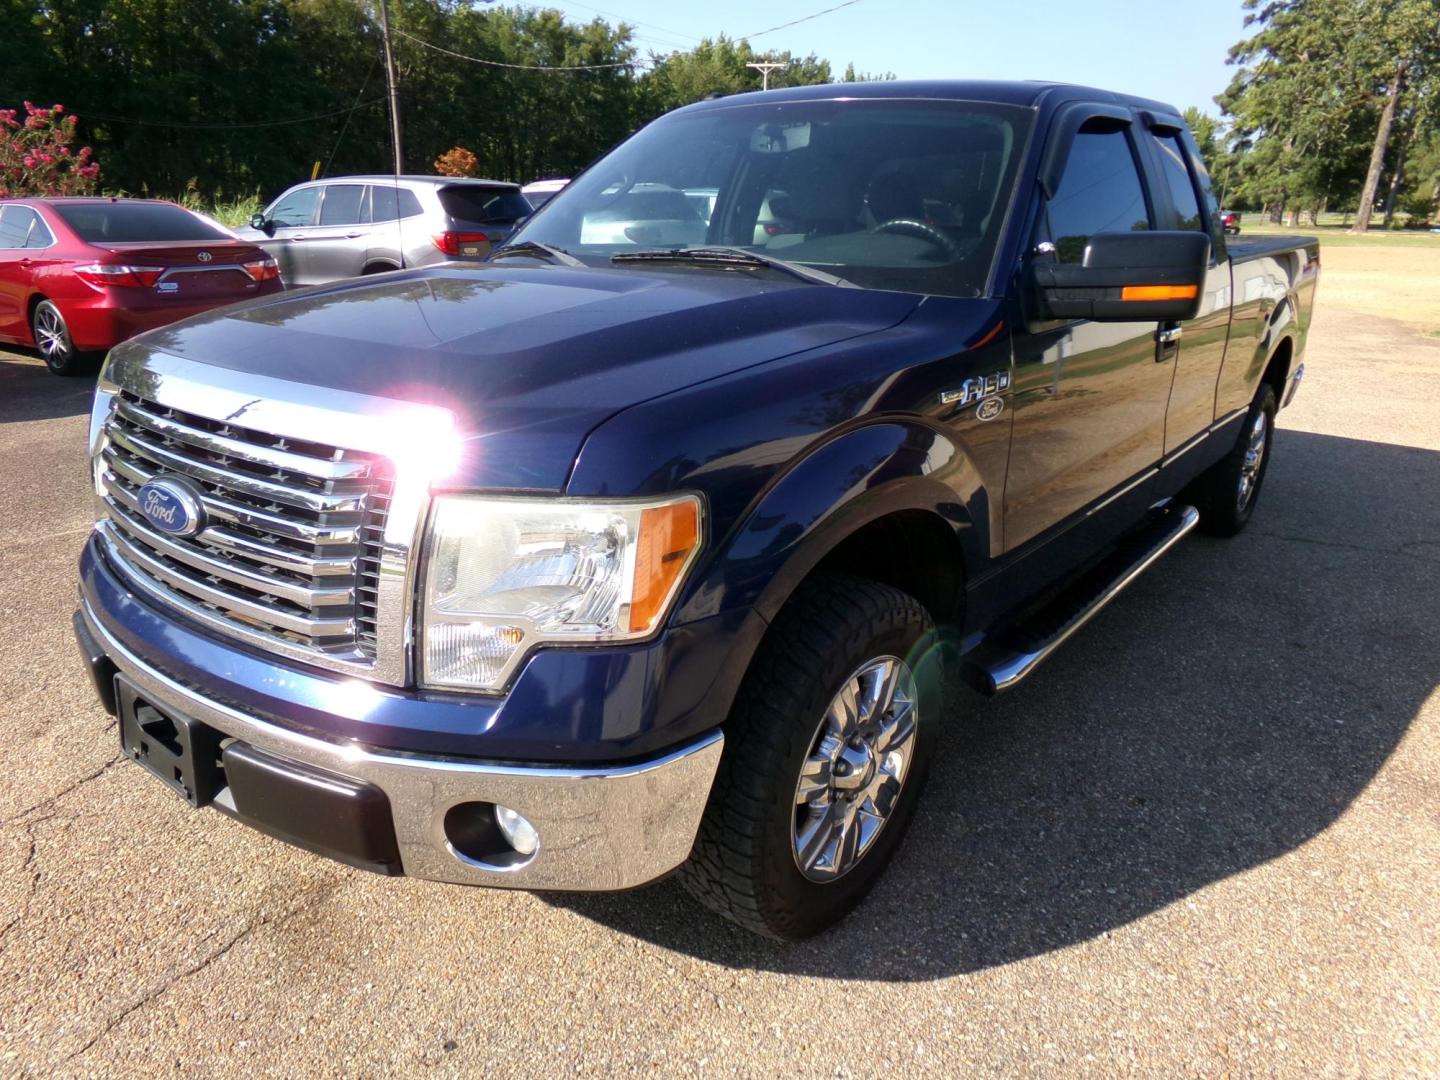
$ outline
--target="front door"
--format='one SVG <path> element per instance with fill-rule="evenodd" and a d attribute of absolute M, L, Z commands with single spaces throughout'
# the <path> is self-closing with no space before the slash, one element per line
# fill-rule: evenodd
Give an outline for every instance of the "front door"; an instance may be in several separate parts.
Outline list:
<path fill-rule="evenodd" d="M 307 185 L 290 190 L 266 212 L 271 236 L 258 242 L 278 263 L 284 283 L 291 286 L 315 284 L 315 279 L 309 274 L 304 255 L 319 204 L 319 186 Z"/>
<path fill-rule="evenodd" d="M 1012 447 L 1005 494 L 1005 548 L 1013 550 L 1066 518 L 1148 476 L 1164 453 L 1166 412 L 1174 364 L 1157 362 L 1157 323 L 1074 321 L 1021 329 L 1015 336 L 1015 378 Z M 1133 123 L 1108 115 L 1084 123 L 1075 136 L 1055 194 L 1041 209 L 1029 259 L 1081 262 L 1090 235 L 1155 227 L 1138 164 Z"/>

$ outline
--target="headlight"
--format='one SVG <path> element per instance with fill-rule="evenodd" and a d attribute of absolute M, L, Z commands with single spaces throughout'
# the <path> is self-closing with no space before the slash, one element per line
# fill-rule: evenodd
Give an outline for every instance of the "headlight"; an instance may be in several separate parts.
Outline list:
<path fill-rule="evenodd" d="M 432 509 L 421 628 L 422 681 L 426 686 L 496 691 L 537 643 L 588 643 L 633 640 L 646 637 L 659 626 L 700 546 L 700 503 L 694 496 L 647 502 L 580 502 L 472 496 L 437 496 Z"/>

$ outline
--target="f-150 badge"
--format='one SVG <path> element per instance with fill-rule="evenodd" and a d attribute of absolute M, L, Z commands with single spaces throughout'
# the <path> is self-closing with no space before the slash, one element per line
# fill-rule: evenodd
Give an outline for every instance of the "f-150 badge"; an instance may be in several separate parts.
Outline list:
<path fill-rule="evenodd" d="M 957 404 L 963 407 L 1007 389 L 1011 383 L 1011 375 L 1007 369 L 982 376 L 978 376 L 965 380 L 959 388 L 942 392 L 939 399 L 942 404 Z"/>

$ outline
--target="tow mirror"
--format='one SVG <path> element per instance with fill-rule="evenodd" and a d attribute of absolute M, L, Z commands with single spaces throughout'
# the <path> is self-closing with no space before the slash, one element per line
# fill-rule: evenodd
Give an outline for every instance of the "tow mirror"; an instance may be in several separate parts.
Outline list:
<path fill-rule="evenodd" d="M 1143 231 L 1092 235 L 1080 263 L 1032 262 L 1029 267 L 1031 306 L 1035 321 L 1086 319 L 1096 321 L 1184 321 L 1195 317 L 1200 309 L 1204 279 L 1210 256 L 1210 240 L 1206 233 L 1187 231 Z"/>

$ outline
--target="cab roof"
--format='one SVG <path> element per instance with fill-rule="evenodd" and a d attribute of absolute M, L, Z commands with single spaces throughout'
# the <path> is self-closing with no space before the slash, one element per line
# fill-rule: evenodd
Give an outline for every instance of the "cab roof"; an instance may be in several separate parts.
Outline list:
<path fill-rule="evenodd" d="M 862 99 L 930 99 L 989 102 L 1035 108 L 1078 100 L 1113 104 L 1178 115 L 1179 110 L 1161 101 L 1079 85 L 1045 81 L 967 80 L 892 80 L 855 83 L 836 83 L 747 92 L 698 102 L 678 111 L 697 112 L 743 104 L 776 103 L 795 101 Z"/>

